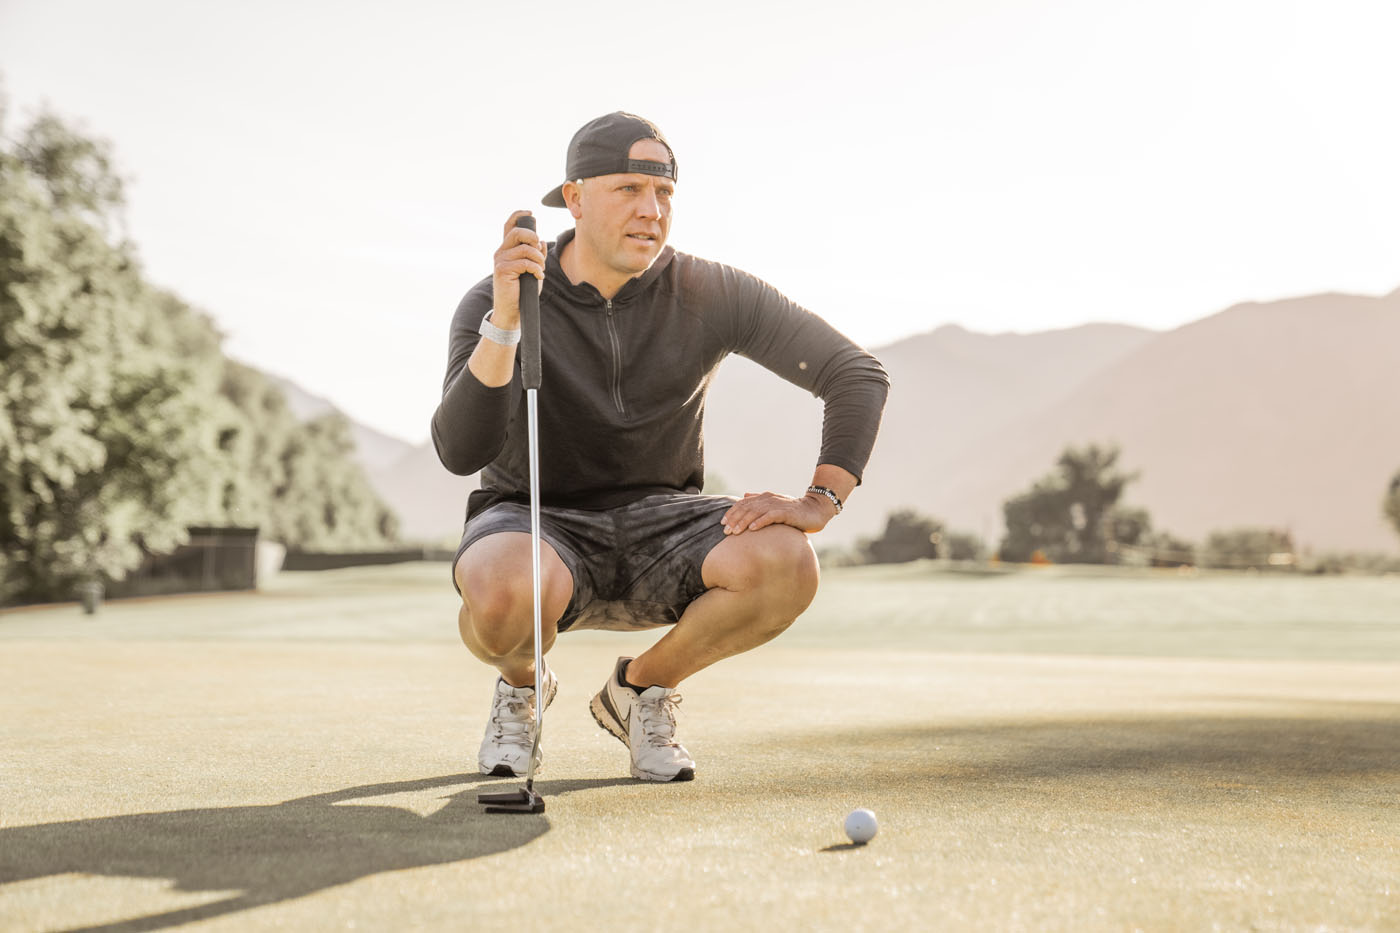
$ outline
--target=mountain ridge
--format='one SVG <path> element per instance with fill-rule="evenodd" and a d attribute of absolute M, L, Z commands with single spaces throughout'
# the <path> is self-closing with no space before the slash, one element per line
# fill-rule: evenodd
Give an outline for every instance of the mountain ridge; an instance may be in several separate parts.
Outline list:
<path fill-rule="evenodd" d="M 1157 528 L 1200 541 L 1208 531 L 1247 524 L 1289 528 L 1304 548 L 1395 550 L 1399 541 L 1380 515 L 1380 497 L 1400 458 L 1400 292 L 1399 288 L 1381 297 L 1332 292 L 1265 302 L 1244 301 L 1165 332 L 1106 322 L 1046 331 L 984 334 L 953 323 L 873 349 L 891 374 L 892 389 L 874 454 L 849 509 L 816 540 L 822 546 L 842 546 L 879 532 L 889 511 L 909 507 L 986 538 L 993 549 L 1000 533 L 1001 502 L 1049 471 L 1065 445 L 1118 443 L 1124 467 L 1142 472 L 1123 498 L 1150 511 Z M 797 495 L 810 478 L 820 444 L 821 401 L 741 358 L 732 356 L 721 367 L 706 403 L 706 475 L 733 494 L 770 489 Z M 407 538 L 447 541 L 459 535 L 465 498 L 477 479 L 453 477 L 438 464 L 432 445 L 400 442 L 376 448 L 398 453 L 365 466 L 373 484 L 402 517 Z"/>

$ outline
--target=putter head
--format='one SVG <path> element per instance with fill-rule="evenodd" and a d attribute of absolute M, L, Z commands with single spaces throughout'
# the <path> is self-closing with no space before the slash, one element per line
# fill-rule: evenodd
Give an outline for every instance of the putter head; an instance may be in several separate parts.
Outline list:
<path fill-rule="evenodd" d="M 478 794 L 478 803 L 484 805 L 487 813 L 544 813 L 545 803 L 541 795 L 526 787 L 513 792 Z"/>

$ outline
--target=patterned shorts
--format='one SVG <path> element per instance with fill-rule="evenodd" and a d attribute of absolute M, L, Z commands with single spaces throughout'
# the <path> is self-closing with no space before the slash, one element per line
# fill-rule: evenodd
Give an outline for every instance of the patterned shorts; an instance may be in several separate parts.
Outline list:
<path fill-rule="evenodd" d="M 725 537 L 721 518 L 736 500 L 732 497 L 678 493 L 650 496 L 613 510 L 595 511 L 542 507 L 541 512 L 541 538 L 553 548 L 573 577 L 573 596 L 558 624 L 558 630 L 579 629 L 638 630 L 676 623 L 690 602 L 706 591 L 701 572 L 706 555 Z M 506 501 L 492 506 L 468 520 L 453 565 L 471 544 L 489 535 L 504 532 L 530 533 L 529 506 Z"/>

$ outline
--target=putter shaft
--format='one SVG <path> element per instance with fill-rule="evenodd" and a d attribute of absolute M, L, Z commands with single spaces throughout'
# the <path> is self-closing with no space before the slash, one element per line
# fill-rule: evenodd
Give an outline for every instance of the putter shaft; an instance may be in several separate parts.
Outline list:
<path fill-rule="evenodd" d="M 538 412 L 537 390 L 529 387 L 526 391 L 530 486 L 531 548 L 533 599 L 533 632 L 535 675 L 535 734 L 527 771 L 526 790 L 531 791 L 542 732 L 544 710 L 541 597 L 542 590 L 540 508 L 539 499 Z"/>

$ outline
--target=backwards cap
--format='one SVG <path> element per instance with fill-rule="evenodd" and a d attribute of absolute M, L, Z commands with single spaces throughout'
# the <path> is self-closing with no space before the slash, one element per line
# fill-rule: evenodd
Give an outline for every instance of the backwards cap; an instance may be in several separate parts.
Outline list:
<path fill-rule="evenodd" d="M 641 173 L 677 179 L 675 155 L 659 128 L 648 120 L 633 114 L 618 111 L 595 119 L 587 123 L 575 133 L 569 145 L 566 162 L 565 181 L 619 173 Z M 641 139 L 655 139 L 663 144 L 670 155 L 670 163 L 632 159 L 628 155 L 631 145 Z M 565 207 L 561 184 L 541 198 L 544 206 Z"/>

